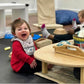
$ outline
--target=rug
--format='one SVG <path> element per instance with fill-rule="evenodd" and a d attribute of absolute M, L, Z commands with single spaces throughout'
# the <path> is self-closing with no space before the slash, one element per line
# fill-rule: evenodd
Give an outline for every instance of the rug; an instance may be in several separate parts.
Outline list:
<path fill-rule="evenodd" d="M 36 72 L 35 75 L 37 75 L 50 80 L 56 82 L 60 84 L 69 84 L 67 83 L 76 84 L 74 83 L 78 84 L 80 81 L 75 78 L 73 74 L 73 68 L 71 67 L 65 67 L 59 66 L 55 66 L 50 70 L 49 70 L 47 74 L 44 74 L 40 72 Z"/>

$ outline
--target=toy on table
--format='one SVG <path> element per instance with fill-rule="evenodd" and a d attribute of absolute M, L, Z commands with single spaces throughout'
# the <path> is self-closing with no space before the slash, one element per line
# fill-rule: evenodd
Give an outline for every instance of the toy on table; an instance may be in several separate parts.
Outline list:
<path fill-rule="evenodd" d="M 72 45 L 71 44 L 69 41 L 61 41 L 59 42 L 58 42 L 56 46 L 62 46 L 66 44 Z"/>
<path fill-rule="evenodd" d="M 66 43 L 62 42 L 60 42 L 56 45 L 52 47 L 55 49 L 55 52 L 66 56 L 71 56 L 75 57 L 82 58 L 84 59 L 84 53 L 82 49 L 77 46 L 69 44 L 69 42 L 64 42 Z"/>

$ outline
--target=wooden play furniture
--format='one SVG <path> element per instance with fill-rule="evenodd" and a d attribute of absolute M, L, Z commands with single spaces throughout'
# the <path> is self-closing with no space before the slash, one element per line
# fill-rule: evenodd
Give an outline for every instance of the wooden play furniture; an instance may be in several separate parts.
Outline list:
<path fill-rule="evenodd" d="M 80 48 L 77 46 L 65 44 L 66 45 L 60 46 L 53 46 L 54 49 L 55 47 L 55 52 L 57 53 L 66 55 L 76 57 L 83 59 L 84 59 L 84 51 Z"/>
<path fill-rule="evenodd" d="M 36 39 L 35 43 L 37 47 L 38 48 L 39 48 L 52 44 L 52 40 L 45 38 L 41 38 L 37 40 Z"/>
<path fill-rule="evenodd" d="M 41 61 L 42 61 L 42 73 L 46 74 L 48 72 L 47 65 L 48 63 L 56 65 L 64 66 L 71 67 L 80 67 L 81 69 L 80 82 L 81 84 L 84 83 L 84 59 L 83 59 L 76 57 L 63 54 L 57 53 L 56 53 L 54 48 L 52 47 L 57 45 L 55 44 L 57 43 L 53 44 L 52 44 L 41 48 L 36 51 L 35 52 L 34 54 L 35 58 Z"/>

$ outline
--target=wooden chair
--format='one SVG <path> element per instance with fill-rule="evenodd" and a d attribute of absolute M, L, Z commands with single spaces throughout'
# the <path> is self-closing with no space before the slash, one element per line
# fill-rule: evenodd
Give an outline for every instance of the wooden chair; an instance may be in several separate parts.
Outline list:
<path fill-rule="evenodd" d="M 33 26 L 40 27 L 41 27 L 42 24 L 46 24 L 47 29 L 52 29 L 56 28 L 63 27 L 63 25 L 57 24 L 56 23 L 55 9 L 54 0 L 37 0 L 37 10 L 38 20 L 38 24 L 33 24 Z"/>

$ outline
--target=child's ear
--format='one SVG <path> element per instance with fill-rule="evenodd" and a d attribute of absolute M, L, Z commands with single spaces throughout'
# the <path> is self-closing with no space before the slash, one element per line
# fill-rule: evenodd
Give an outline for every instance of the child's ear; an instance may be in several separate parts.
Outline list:
<path fill-rule="evenodd" d="M 15 33 L 13 32 L 12 33 L 15 37 Z"/>

